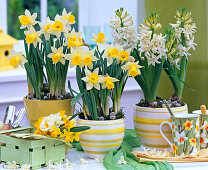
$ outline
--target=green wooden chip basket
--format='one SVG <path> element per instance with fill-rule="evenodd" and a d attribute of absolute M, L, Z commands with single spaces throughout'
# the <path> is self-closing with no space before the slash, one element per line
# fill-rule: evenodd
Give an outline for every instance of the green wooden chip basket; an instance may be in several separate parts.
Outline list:
<path fill-rule="evenodd" d="M 4 135 L 2 134 L 19 133 L 31 133 L 35 130 L 31 127 L 21 127 L 12 130 L 4 131 L 0 131 L 0 162 L 10 162 L 14 161 L 21 166 L 24 164 L 30 164 L 32 168 L 33 169 L 37 169 L 48 165 L 50 160 L 51 160 L 52 163 L 61 163 L 65 161 L 65 143 L 63 142 L 51 139 L 24 139 L 12 137 Z"/>

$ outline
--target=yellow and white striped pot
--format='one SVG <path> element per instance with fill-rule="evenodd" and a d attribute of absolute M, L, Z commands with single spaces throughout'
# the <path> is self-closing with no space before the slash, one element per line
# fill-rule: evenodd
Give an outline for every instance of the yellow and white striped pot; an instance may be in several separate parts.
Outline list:
<path fill-rule="evenodd" d="M 79 119 L 78 117 L 77 122 L 78 126 L 89 126 L 92 128 L 86 131 L 85 131 L 80 134 L 80 143 L 81 145 L 88 157 L 92 158 L 96 158 L 99 156 L 103 156 L 107 154 L 110 151 L 118 149 L 121 145 L 124 137 L 125 129 L 124 119 L 113 120 L 101 121 L 87 120 Z"/>
<path fill-rule="evenodd" d="M 170 114 L 166 108 L 154 108 L 144 107 L 134 106 L 134 113 L 133 117 L 135 130 L 143 145 L 144 146 L 150 148 L 158 148 L 158 150 L 163 150 L 163 148 L 170 148 L 170 146 L 165 139 L 161 136 L 160 131 L 160 124 L 165 121 L 167 121 L 171 122 Z M 187 105 L 181 107 L 171 108 L 173 114 L 188 114 L 188 110 Z M 163 126 L 163 131 L 166 136 L 167 136 L 169 140 L 172 140 L 172 133 L 170 127 L 166 125 Z"/>

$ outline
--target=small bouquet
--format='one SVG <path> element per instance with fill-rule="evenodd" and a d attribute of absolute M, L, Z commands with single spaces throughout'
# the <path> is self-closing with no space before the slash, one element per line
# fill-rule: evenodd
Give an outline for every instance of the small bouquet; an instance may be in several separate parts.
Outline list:
<path fill-rule="evenodd" d="M 192 49 L 195 50 L 195 46 L 197 45 L 194 41 L 194 35 L 193 35 L 196 31 L 196 25 L 193 21 L 191 14 L 191 12 L 186 12 L 186 8 L 180 8 L 182 9 L 176 11 L 176 17 L 175 15 L 176 23 L 174 24 L 170 24 L 170 26 L 166 28 L 166 47 L 168 51 L 167 54 L 167 59 L 164 63 L 164 69 L 169 78 L 170 79 L 174 89 L 174 93 L 172 97 L 172 98 L 181 102 L 182 93 L 184 87 L 186 74 L 189 56 L 191 55 L 189 51 Z"/>
<path fill-rule="evenodd" d="M 76 123 L 75 120 L 72 119 L 78 115 L 76 114 L 70 117 L 67 117 L 65 114 L 65 110 L 60 110 L 58 113 L 49 115 L 50 116 L 44 117 L 40 117 L 38 121 L 35 123 L 35 127 L 36 129 L 33 134 L 46 136 L 50 138 L 55 138 L 58 140 L 63 141 L 70 145 L 69 142 L 78 141 L 79 141 L 79 136 L 81 132 L 87 130 L 91 128 L 87 126 L 82 126 L 76 127 Z"/>
<path fill-rule="evenodd" d="M 80 92 L 78 93 L 71 89 L 70 82 L 69 87 L 71 90 L 71 92 L 76 94 L 76 96 L 72 102 L 72 104 L 76 102 L 81 98 L 82 98 L 83 103 L 82 107 L 83 111 L 83 116 L 80 117 L 84 119 L 97 120 L 112 120 L 116 119 L 123 118 L 123 113 L 120 104 L 122 94 L 127 80 L 129 76 L 135 77 L 140 74 L 140 70 L 141 66 L 138 65 L 138 62 L 135 62 L 133 57 L 130 56 L 131 49 L 125 49 L 120 46 L 112 44 L 108 45 L 106 43 L 107 39 L 104 34 L 100 32 L 98 35 L 93 34 L 94 40 L 97 44 L 97 45 L 95 50 L 86 49 L 83 47 L 76 47 L 71 49 L 71 53 L 72 54 L 68 55 L 71 67 L 76 67 L 76 74 L 77 82 Z M 101 45 L 105 45 L 104 49 L 101 52 L 99 46 Z M 110 99 L 112 102 L 112 108 L 110 105 Z"/>

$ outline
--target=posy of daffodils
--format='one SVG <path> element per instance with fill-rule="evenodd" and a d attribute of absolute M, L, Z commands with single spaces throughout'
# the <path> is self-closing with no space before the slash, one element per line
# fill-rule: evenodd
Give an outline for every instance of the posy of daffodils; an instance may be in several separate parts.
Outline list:
<path fill-rule="evenodd" d="M 44 117 L 40 117 L 38 121 L 35 123 L 35 127 L 36 129 L 34 132 L 34 134 L 38 135 L 42 135 L 53 138 L 57 138 L 61 140 L 61 141 L 65 141 L 67 143 L 75 141 L 79 141 L 79 136 L 82 130 L 83 131 L 89 129 L 89 127 L 85 126 L 76 127 L 76 122 L 72 119 L 76 116 L 70 117 L 72 116 L 68 117 L 65 114 L 65 110 L 60 110 L 58 113 L 49 115 L 50 116 Z"/>

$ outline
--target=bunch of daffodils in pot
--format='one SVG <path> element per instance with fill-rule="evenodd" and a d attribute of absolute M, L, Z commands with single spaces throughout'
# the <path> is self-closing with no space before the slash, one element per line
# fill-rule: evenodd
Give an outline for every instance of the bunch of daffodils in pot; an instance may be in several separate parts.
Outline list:
<path fill-rule="evenodd" d="M 81 33 L 75 32 L 75 30 L 71 28 L 71 25 L 75 23 L 75 17 L 64 9 L 61 15 L 56 15 L 54 20 L 51 20 L 48 16 L 44 23 L 36 21 L 37 13 L 32 14 L 26 9 L 24 15 L 19 16 L 19 18 L 21 25 L 20 29 L 24 29 L 25 38 L 24 42 L 25 46 L 25 56 L 18 52 L 12 52 L 10 57 L 8 58 L 11 64 L 15 67 L 19 65 L 24 66 L 26 70 L 27 74 L 28 82 L 28 97 L 29 99 L 33 98 L 46 100 L 49 99 L 62 99 L 71 98 L 70 94 L 66 94 L 65 87 L 67 72 L 68 72 L 69 62 L 66 57 L 70 52 L 71 47 L 78 47 L 84 45 L 81 36 L 80 38 Z"/>
<path fill-rule="evenodd" d="M 194 34 L 196 31 L 196 25 L 193 21 L 191 14 L 191 12 L 186 12 L 186 8 L 180 8 L 182 9 L 176 11 L 176 17 L 175 15 L 176 23 L 174 24 L 170 24 L 170 26 L 166 28 L 166 47 L 168 51 L 167 53 L 168 58 L 167 59 L 164 63 L 164 69 L 172 83 L 174 89 L 174 93 L 172 97 L 172 100 L 177 100 L 181 102 L 181 99 L 184 86 L 189 56 L 191 55 L 189 51 L 192 49 L 195 50 L 196 43 L 194 43 Z"/>
<path fill-rule="evenodd" d="M 82 104 L 83 113 L 79 116 L 84 119 L 97 120 L 105 120 L 123 118 L 123 113 L 120 104 L 122 94 L 127 80 L 129 76 L 135 77 L 140 75 L 140 70 L 141 66 L 138 65 L 138 62 L 135 62 L 133 57 L 130 54 L 131 49 L 124 50 L 124 48 L 120 46 L 112 44 L 106 46 L 106 41 L 108 40 L 103 33 L 99 32 L 98 35 L 93 34 L 94 39 L 91 39 L 97 43 L 97 47 L 93 50 L 87 49 L 84 47 L 76 47 L 71 49 L 71 53 L 67 57 L 70 61 L 70 67 L 76 67 L 76 73 L 77 83 L 80 91 L 72 102 L 72 104 L 76 102 L 82 97 L 83 105 Z M 99 47 L 104 44 L 104 49 Z M 112 103 L 112 106 L 109 105 Z"/>
<path fill-rule="evenodd" d="M 77 114 L 68 117 L 65 113 L 65 110 L 60 110 L 58 113 L 49 115 L 50 116 L 44 117 L 40 117 L 39 119 L 35 124 L 36 131 L 35 129 L 34 134 L 38 135 L 42 135 L 51 138 L 55 138 L 58 140 L 63 141 L 70 145 L 70 142 L 77 141 L 79 141 L 79 136 L 81 132 L 87 130 L 91 128 L 87 126 L 82 126 L 76 127 L 76 123 L 74 119 L 75 116 L 77 116 Z"/>
<path fill-rule="evenodd" d="M 157 31 L 161 28 L 161 24 L 159 23 L 158 22 L 158 14 L 156 13 L 151 13 L 149 17 L 149 21 L 146 19 L 144 19 L 144 26 L 142 23 L 140 26 L 140 31 L 138 35 L 138 40 L 137 44 L 132 46 L 134 47 L 131 52 L 131 54 L 134 58 L 135 59 L 134 63 L 140 64 L 142 68 L 141 70 L 141 74 L 140 76 L 136 75 L 134 78 L 141 88 L 143 92 L 145 100 L 142 100 L 142 103 L 139 103 L 143 106 L 152 106 L 154 101 L 156 100 L 157 91 L 160 78 L 162 69 L 163 69 L 163 64 L 166 59 L 166 53 L 167 51 L 165 45 L 165 38 L 162 34 L 158 34 Z M 122 19 L 129 15 L 126 12 L 123 16 L 123 10 L 121 9 L 116 11 L 116 16 L 121 28 L 125 25 L 126 21 L 130 22 L 131 18 L 128 20 Z M 118 43 L 119 43 L 116 39 L 114 40 Z M 120 33 L 116 31 L 118 35 Z M 135 40 L 136 38 L 137 36 L 135 36 Z M 133 65 L 129 65 L 130 67 Z"/>

